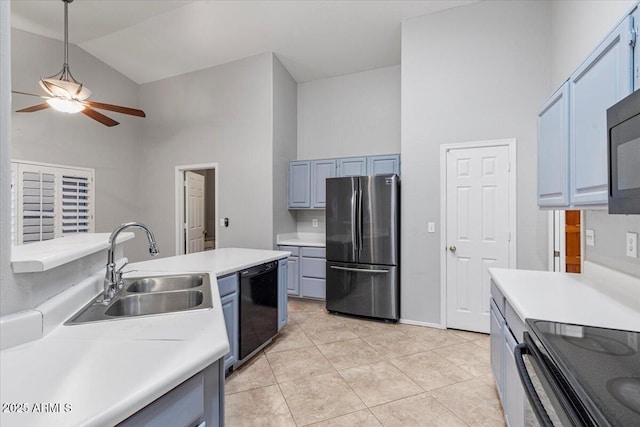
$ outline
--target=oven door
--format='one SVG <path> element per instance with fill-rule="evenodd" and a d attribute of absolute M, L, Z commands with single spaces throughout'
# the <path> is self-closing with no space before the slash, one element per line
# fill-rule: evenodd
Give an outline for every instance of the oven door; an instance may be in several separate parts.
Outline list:
<path fill-rule="evenodd" d="M 640 214 L 640 114 L 634 116 L 614 126 L 609 129 L 609 214 Z"/>
<path fill-rule="evenodd" d="M 527 425 L 539 425 L 544 427 L 565 426 L 595 426 L 577 412 L 571 402 L 571 392 L 566 389 L 552 372 L 548 364 L 548 357 L 541 352 L 535 344 L 529 333 L 525 331 L 523 343 L 517 345 L 514 350 L 517 368 L 529 404 L 526 411 Z M 531 411 L 535 416 L 537 423 L 532 420 Z"/>

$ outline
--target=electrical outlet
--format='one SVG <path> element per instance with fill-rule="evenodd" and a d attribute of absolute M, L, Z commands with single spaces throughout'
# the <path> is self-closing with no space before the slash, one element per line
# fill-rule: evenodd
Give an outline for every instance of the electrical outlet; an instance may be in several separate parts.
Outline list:
<path fill-rule="evenodd" d="M 629 257 L 636 258 L 638 257 L 637 253 L 638 247 L 638 233 L 626 233 L 626 255 Z"/>
<path fill-rule="evenodd" d="M 317 226 L 318 228 L 318 219 L 314 219 L 316 218 L 312 219 L 312 227 L 316 228 Z"/>
<path fill-rule="evenodd" d="M 586 245 L 589 246 L 594 246 L 595 244 L 595 234 L 593 229 L 586 229 L 585 235 L 586 237 Z"/>
<path fill-rule="evenodd" d="M 435 231 L 435 223 L 433 222 L 428 222 L 428 233 L 434 233 Z"/>

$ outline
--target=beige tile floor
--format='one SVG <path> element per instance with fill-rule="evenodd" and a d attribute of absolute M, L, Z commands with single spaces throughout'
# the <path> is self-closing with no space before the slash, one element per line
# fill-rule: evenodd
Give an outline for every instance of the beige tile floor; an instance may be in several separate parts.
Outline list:
<path fill-rule="evenodd" d="M 503 413 L 490 369 L 488 335 L 452 330 L 444 330 L 400 324 L 390 324 L 328 314 L 321 303 L 290 298 L 288 324 L 270 346 L 226 378 L 225 418 L 227 426 L 398 426 L 504 426 Z"/>

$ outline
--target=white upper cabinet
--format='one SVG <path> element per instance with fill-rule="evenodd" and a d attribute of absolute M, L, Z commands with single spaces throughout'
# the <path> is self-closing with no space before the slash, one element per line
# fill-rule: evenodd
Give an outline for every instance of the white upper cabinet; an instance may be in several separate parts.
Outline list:
<path fill-rule="evenodd" d="M 546 207 L 565 207 L 569 205 L 569 182 L 568 175 L 569 153 L 569 83 L 565 82 L 543 105 L 537 119 L 538 143 L 538 205 Z"/>
<path fill-rule="evenodd" d="M 569 79 L 570 145 L 570 170 L 571 204 L 576 205 L 606 204 L 608 199 L 607 140 L 606 110 L 633 91 L 633 43 L 632 30 L 633 18 L 629 15 L 598 47 L 574 73 Z"/>
<path fill-rule="evenodd" d="M 336 176 L 336 160 L 315 160 L 311 162 L 311 208 L 326 208 L 326 179 L 331 178 Z"/>
<path fill-rule="evenodd" d="M 338 177 L 362 176 L 367 175 L 367 157 L 353 157 L 351 158 L 342 158 L 337 160 L 338 173 Z"/>
<path fill-rule="evenodd" d="M 382 156 L 371 156 L 367 158 L 367 174 L 373 176 L 379 175 L 394 174 L 400 175 L 400 155 L 384 155 Z"/>
<path fill-rule="evenodd" d="M 608 201 L 607 135 L 606 110 L 633 91 L 634 83 L 634 55 L 635 45 L 634 18 L 628 15 L 605 39 L 556 92 L 543 105 L 538 115 L 538 205 L 542 207 L 570 207 L 574 208 L 606 206 Z M 640 65 L 636 60 L 637 78 L 640 82 Z M 636 57 L 640 57 L 640 53 L 635 52 Z"/>
<path fill-rule="evenodd" d="M 310 208 L 310 183 L 311 169 L 310 161 L 293 161 L 289 163 L 289 178 L 288 199 L 290 208 Z"/>

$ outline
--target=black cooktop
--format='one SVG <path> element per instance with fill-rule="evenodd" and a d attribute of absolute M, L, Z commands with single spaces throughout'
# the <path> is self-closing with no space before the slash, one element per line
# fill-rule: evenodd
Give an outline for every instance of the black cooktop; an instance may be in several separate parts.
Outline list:
<path fill-rule="evenodd" d="M 561 373 L 566 381 L 565 386 L 569 386 L 597 425 L 625 426 L 640 426 L 640 333 L 636 332 L 529 319 L 527 319 L 528 330 L 535 338 L 536 346 L 545 348 L 540 350 L 546 353 L 545 362 Z"/>

